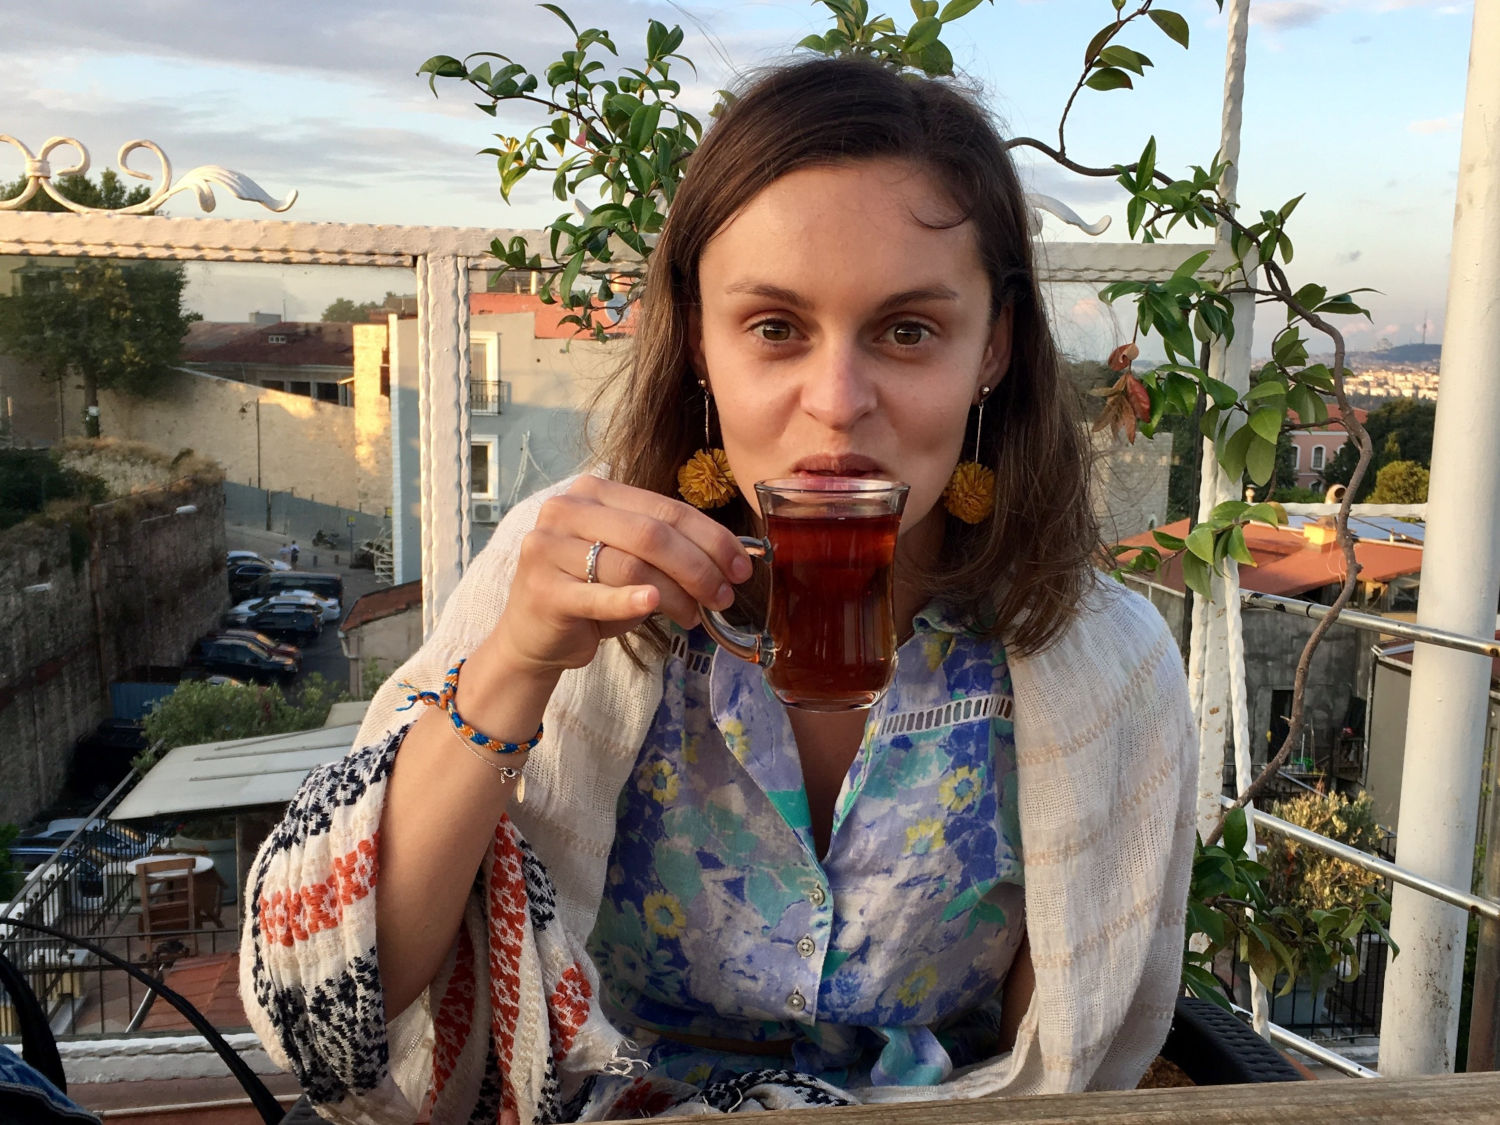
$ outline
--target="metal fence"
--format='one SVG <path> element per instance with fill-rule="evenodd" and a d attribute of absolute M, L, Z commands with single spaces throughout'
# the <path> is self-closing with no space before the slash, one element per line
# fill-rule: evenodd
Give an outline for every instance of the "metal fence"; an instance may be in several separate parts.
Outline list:
<path fill-rule="evenodd" d="M 0 904 L 0 918 L 39 923 L 105 944 L 112 952 L 127 951 L 130 959 L 150 963 L 151 955 L 135 935 L 121 932 L 125 925 L 135 926 L 131 912 L 136 882 L 128 867 L 131 855 L 104 853 L 90 841 L 86 824 L 71 834 L 48 859 L 31 870 L 7 903 Z M 104 972 L 97 959 L 61 939 L 34 935 L 0 922 L 0 952 L 22 971 L 43 1006 L 53 1012 L 70 1005 L 75 1013 L 88 996 L 83 987 L 92 976 Z M 88 821 L 107 818 L 139 778 L 133 771 L 89 814 Z M 172 835 L 176 825 L 163 822 L 147 826 L 139 851 L 152 851 Z M 0 1036 L 16 1034 L 16 1015 L 8 997 L 0 990 Z M 158 943 L 176 935 L 156 935 Z"/>

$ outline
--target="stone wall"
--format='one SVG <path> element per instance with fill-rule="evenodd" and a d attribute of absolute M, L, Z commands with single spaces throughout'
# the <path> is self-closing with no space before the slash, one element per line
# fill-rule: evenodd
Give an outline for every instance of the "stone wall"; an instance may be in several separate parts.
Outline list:
<path fill-rule="evenodd" d="M 1101 522 L 1101 533 L 1105 542 L 1116 542 L 1165 523 L 1173 439 L 1170 433 L 1160 433 L 1149 439 L 1139 435 L 1132 445 L 1100 433 L 1093 435 L 1095 454 L 1094 508 Z"/>
<path fill-rule="evenodd" d="M 215 459 L 231 481 L 382 516 L 391 496 L 389 404 L 379 393 L 381 347 L 372 348 L 373 368 L 357 375 L 354 408 L 181 369 L 158 397 L 146 399 L 106 390 L 100 392 L 101 432 L 107 437 L 143 442 L 164 451 L 192 450 Z M 74 380 L 63 383 L 60 408 L 58 387 L 0 355 L 0 396 L 12 397 L 17 438 L 22 445 L 53 445 L 63 438 L 82 436 L 82 388 Z M 383 337 L 384 326 L 369 326 Z M 0 397 L 0 418 L 4 417 L 4 399 Z"/>
<path fill-rule="evenodd" d="M 72 519 L 32 520 L 0 533 L 0 822 L 23 824 L 54 799 L 63 785 L 73 744 L 108 713 L 108 683 L 140 664 L 180 664 L 195 639 L 213 627 L 226 605 L 222 486 L 210 472 L 149 491 L 137 492 L 77 513 Z"/>
<path fill-rule="evenodd" d="M 1273 698 L 1276 691 L 1292 692 L 1298 659 L 1317 622 L 1303 617 L 1263 611 L 1246 611 L 1243 615 L 1247 697 L 1252 759 L 1258 766 L 1267 760 L 1268 734 L 1274 721 Z M 1334 628 L 1324 636 L 1310 666 L 1305 701 L 1305 717 L 1308 751 L 1321 763 L 1343 725 L 1351 696 L 1363 698 L 1368 695 L 1368 637 L 1350 628 Z M 1183 594 L 1131 575 L 1126 584 L 1149 598 L 1166 620 L 1174 635 L 1182 638 Z"/>

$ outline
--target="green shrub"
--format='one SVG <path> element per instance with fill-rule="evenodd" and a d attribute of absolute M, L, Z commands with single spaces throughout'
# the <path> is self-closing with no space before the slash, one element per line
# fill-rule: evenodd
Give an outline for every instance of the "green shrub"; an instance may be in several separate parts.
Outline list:
<path fill-rule="evenodd" d="M 11 527 L 30 516 L 45 510 L 50 503 L 60 500 L 82 500 L 96 504 L 107 497 L 106 484 L 96 476 L 64 467 L 55 451 L 39 449 L 0 449 L 0 529 Z"/>
<path fill-rule="evenodd" d="M 312 729 L 322 726 L 333 704 L 347 698 L 345 690 L 316 673 L 309 674 L 290 696 L 279 687 L 247 684 L 183 683 L 170 695 L 157 702 L 143 723 L 150 748 L 135 759 L 133 765 L 144 774 L 168 751 L 176 747 Z"/>

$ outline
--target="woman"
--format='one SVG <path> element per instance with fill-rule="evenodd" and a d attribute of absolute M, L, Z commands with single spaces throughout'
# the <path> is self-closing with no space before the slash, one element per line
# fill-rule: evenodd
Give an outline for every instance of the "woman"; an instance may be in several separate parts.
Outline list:
<path fill-rule="evenodd" d="M 599 469 L 535 496 L 510 513 L 453 596 L 434 635 L 374 700 L 352 756 L 310 778 L 255 863 L 242 983 L 257 1031 L 327 1117 L 351 1121 L 406 1120 L 429 1099 L 433 1121 L 595 1119 L 677 1111 L 1132 1086 L 1165 1037 L 1180 973 L 1183 903 L 1192 848 L 1193 753 L 1180 658 L 1155 611 L 1093 571 L 1085 444 L 1071 415 L 1037 286 L 1022 189 L 985 114 L 951 88 L 844 59 L 772 71 L 744 94 L 697 150 L 652 259 L 630 364 L 603 436 Z M 769 704 L 755 668 L 715 650 L 698 623 L 699 605 L 725 610 L 740 586 L 750 618 L 762 612 L 738 534 L 754 528 L 753 481 L 828 473 L 905 480 L 910 486 L 897 549 L 895 610 L 902 646 L 894 685 L 872 710 L 823 715 Z M 716 427 L 723 450 L 699 448 Z"/>

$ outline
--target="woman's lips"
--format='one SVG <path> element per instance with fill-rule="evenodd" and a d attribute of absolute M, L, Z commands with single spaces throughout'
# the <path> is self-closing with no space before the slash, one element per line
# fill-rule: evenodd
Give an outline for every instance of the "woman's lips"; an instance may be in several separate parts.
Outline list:
<path fill-rule="evenodd" d="M 805 458 L 797 462 L 792 470 L 794 475 L 822 475 L 850 477 L 883 476 L 881 466 L 871 458 L 848 454 L 840 455 L 822 454 Z"/>

